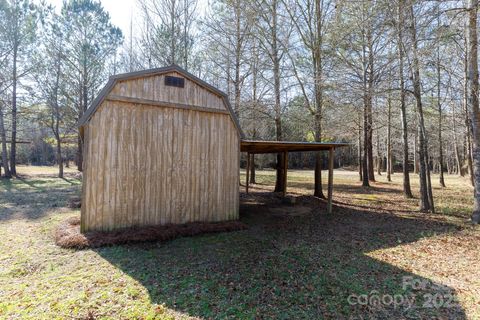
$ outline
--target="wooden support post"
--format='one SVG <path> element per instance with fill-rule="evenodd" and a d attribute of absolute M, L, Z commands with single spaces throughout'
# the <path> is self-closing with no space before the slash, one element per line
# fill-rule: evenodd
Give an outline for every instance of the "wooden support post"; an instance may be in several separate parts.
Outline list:
<path fill-rule="evenodd" d="M 283 167 L 284 183 L 283 195 L 284 197 L 286 196 L 287 188 L 287 177 L 288 159 L 288 152 L 284 152 L 283 155 L 284 158 L 283 159 L 284 169 Z"/>
<path fill-rule="evenodd" d="M 330 148 L 329 151 L 329 157 L 328 162 L 329 160 L 328 171 L 328 198 L 327 209 L 327 213 L 330 214 L 332 213 L 332 205 L 333 185 L 333 179 L 334 159 L 334 148 Z"/>
<path fill-rule="evenodd" d="M 248 195 L 249 191 L 249 180 L 250 164 L 250 153 L 247 153 L 247 157 L 246 174 L 246 192 Z"/>

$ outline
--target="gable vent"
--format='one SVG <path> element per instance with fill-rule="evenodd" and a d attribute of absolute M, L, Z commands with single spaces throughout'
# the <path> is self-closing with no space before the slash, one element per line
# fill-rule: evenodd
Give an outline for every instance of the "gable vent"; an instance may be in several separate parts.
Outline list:
<path fill-rule="evenodd" d="M 171 76 L 165 76 L 165 85 L 167 86 L 171 86 L 175 87 L 184 88 L 185 83 L 185 79 L 183 78 Z"/>

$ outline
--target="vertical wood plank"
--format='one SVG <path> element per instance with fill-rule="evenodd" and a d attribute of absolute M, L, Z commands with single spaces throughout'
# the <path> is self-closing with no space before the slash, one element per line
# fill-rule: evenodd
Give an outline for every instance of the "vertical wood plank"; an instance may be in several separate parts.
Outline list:
<path fill-rule="evenodd" d="M 102 230 L 139 225 L 178 223 L 194 221 L 214 221 L 234 219 L 238 217 L 239 192 L 239 137 L 229 115 L 208 113 L 119 102 L 105 101 L 85 127 L 85 165 L 83 193 L 82 224 L 91 230 Z M 117 94 L 161 101 L 168 101 L 214 108 L 225 108 L 223 99 L 188 79 L 184 89 L 164 86 L 164 75 L 120 81 L 111 92 Z"/>
<path fill-rule="evenodd" d="M 142 222 L 142 225 L 150 225 L 154 224 L 155 220 L 154 214 L 155 206 L 152 200 L 153 200 L 152 191 L 154 191 L 154 186 L 152 182 L 153 166 L 151 156 L 152 158 L 152 152 L 154 152 L 152 141 L 153 135 L 153 126 L 152 121 L 153 113 L 151 107 L 144 107 L 145 110 L 143 119 L 144 127 L 143 129 L 145 133 L 144 142 L 144 147 L 145 157 L 144 155 L 145 166 L 144 173 L 145 177 L 143 186 L 145 195 L 145 206 L 144 210 L 145 216 Z"/>
<path fill-rule="evenodd" d="M 89 213 L 87 207 L 87 205 L 90 201 L 91 196 L 89 190 L 90 182 L 89 184 L 88 177 L 91 147 L 89 130 L 89 123 L 84 128 L 84 144 L 83 144 L 85 152 L 84 157 L 84 171 L 82 175 L 82 186 L 81 209 L 81 216 L 80 231 L 85 233 L 88 229 L 88 222 L 87 218 Z"/>
<path fill-rule="evenodd" d="M 134 108 L 129 108 L 127 116 L 128 116 L 128 120 L 127 133 L 125 141 L 127 150 L 126 155 L 126 164 L 127 166 L 125 174 L 127 190 L 126 195 L 127 202 L 126 223 L 127 226 L 131 226 L 135 225 L 136 220 L 134 216 L 135 212 L 135 192 L 134 177 L 136 174 L 137 169 L 134 154 L 135 156 L 135 135 L 134 137 L 135 129 L 135 112 Z"/>
<path fill-rule="evenodd" d="M 207 213 L 209 209 L 208 203 L 208 191 L 209 167 L 209 149 L 210 141 L 209 118 L 202 115 L 202 168 L 201 195 L 201 209 L 200 218 L 202 221 L 206 221 Z"/>
<path fill-rule="evenodd" d="M 112 173 L 114 170 L 114 156 L 113 152 L 114 146 L 114 134 L 115 132 L 112 127 L 105 127 L 104 134 L 102 138 L 103 142 L 105 145 L 105 155 L 103 160 L 104 172 L 104 177 L 103 214 L 103 221 L 102 225 L 104 230 L 109 230 L 113 229 L 114 207 L 114 199 L 112 199 L 112 195 L 114 195 L 113 184 L 114 175 Z M 105 124 L 107 121 L 107 119 L 113 119 L 113 123 L 115 120 L 115 108 L 111 108 L 107 103 L 108 108 L 105 109 L 104 118 L 105 116 Z"/>
<path fill-rule="evenodd" d="M 99 181 L 98 181 L 97 206 L 96 228 L 101 228 L 99 229 L 104 230 L 105 224 L 104 213 L 105 201 L 105 178 L 106 174 L 105 159 L 107 155 L 106 124 L 106 120 L 107 118 L 106 113 L 108 113 L 108 106 L 104 106 L 100 112 L 99 131 L 98 137 L 99 151 L 97 157 L 97 165 L 98 175 Z"/>
<path fill-rule="evenodd" d="M 175 210 L 175 204 L 173 200 L 173 196 L 174 190 L 173 186 L 174 168 L 174 146 L 175 142 L 174 131 L 174 110 L 170 109 L 169 110 L 165 110 L 165 114 L 168 115 L 165 121 L 165 127 L 168 128 L 167 133 L 167 142 L 164 143 L 164 150 L 166 150 L 165 165 L 162 169 L 165 177 L 163 187 L 164 185 L 164 204 L 166 208 L 166 223 L 173 223 L 173 218 Z"/>

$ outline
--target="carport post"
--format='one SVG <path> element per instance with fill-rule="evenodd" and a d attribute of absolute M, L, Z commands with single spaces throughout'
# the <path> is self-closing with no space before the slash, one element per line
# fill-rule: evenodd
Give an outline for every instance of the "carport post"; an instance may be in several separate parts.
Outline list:
<path fill-rule="evenodd" d="M 246 173 L 246 192 L 248 195 L 249 191 L 249 180 L 250 164 L 250 153 L 247 152 L 247 156 Z"/>
<path fill-rule="evenodd" d="M 284 183 L 283 195 L 284 197 L 286 196 L 287 188 L 287 178 L 288 160 L 288 152 L 284 152 L 283 155 L 283 159 L 284 169 L 283 167 Z"/>
<path fill-rule="evenodd" d="M 328 193 L 327 197 L 328 197 L 327 209 L 327 213 L 330 214 L 332 213 L 332 205 L 333 185 L 333 179 L 334 159 L 334 149 L 333 147 L 329 148 L 328 174 Z"/>

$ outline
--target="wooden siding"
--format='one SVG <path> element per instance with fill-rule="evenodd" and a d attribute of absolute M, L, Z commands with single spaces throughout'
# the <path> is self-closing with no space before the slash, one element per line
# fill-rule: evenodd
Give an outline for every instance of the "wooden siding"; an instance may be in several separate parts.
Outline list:
<path fill-rule="evenodd" d="M 115 86 L 110 94 L 121 96 L 151 100 L 159 102 L 165 102 L 183 104 L 187 105 L 202 106 L 215 109 L 228 110 L 224 104 L 222 97 L 210 91 L 193 81 L 176 72 L 171 72 L 163 74 L 145 77 L 141 77 L 136 79 L 120 80 Z M 172 87 L 164 85 L 165 75 L 185 78 L 185 88 Z"/>
<path fill-rule="evenodd" d="M 82 205 L 82 231 L 109 230 L 126 227 L 202 221 L 221 221 L 238 219 L 239 197 L 239 153 L 240 143 L 238 133 L 233 122 L 228 114 L 142 104 L 106 100 L 85 126 L 84 146 L 85 160 Z M 165 99 L 169 102 L 226 110 L 221 98 L 186 79 L 185 88 L 163 87 L 163 75 L 136 80 L 123 88 L 121 82 L 112 90 L 114 94 L 158 101 Z M 162 83 L 162 90 L 153 90 L 156 84 Z M 190 93 L 185 96 L 175 90 L 186 90 Z"/>

